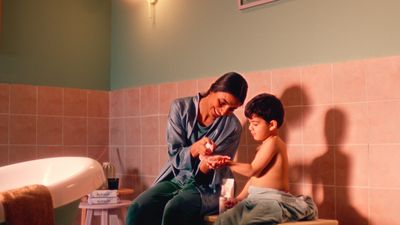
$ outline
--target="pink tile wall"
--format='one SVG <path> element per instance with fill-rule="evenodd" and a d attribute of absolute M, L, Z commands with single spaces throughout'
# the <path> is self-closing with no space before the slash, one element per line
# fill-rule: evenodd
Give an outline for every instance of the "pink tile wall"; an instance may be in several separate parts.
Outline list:
<path fill-rule="evenodd" d="M 88 156 L 96 159 L 100 161 L 104 161 L 108 160 L 109 115 L 109 93 L 106 91 L 100 91 L 66 88 L 40 86 L 11 84 L 0 84 L 0 165 L 5 165 L 18 162 L 46 157 L 63 156 Z"/>
<path fill-rule="evenodd" d="M 312 195 L 320 210 L 321 217 L 338 219 L 341 224 L 361 224 L 378 225 L 382 223 L 400 225 L 393 208 L 392 213 L 387 206 L 397 204 L 400 193 L 400 183 L 398 178 L 400 150 L 400 117 L 400 88 L 400 56 L 373 59 L 244 73 L 249 85 L 248 100 L 260 92 L 269 92 L 279 97 L 284 104 L 286 111 L 285 123 L 280 133 L 288 146 L 290 166 L 290 185 L 292 193 Z M 111 160 L 117 167 L 118 174 L 122 179 L 121 186 L 134 187 L 136 195 L 149 187 L 168 158 L 166 151 L 166 122 L 171 101 L 178 97 L 193 95 L 200 91 L 205 91 L 217 76 L 193 80 L 123 89 L 109 92 L 79 89 L 9 84 L 0 84 L 0 165 L 39 158 L 57 156 L 88 156 L 101 161 Z M 247 131 L 247 124 L 242 107 L 235 112 L 244 127 L 236 160 L 250 162 L 257 146 Z M 245 178 L 237 176 L 238 189 L 245 183 Z"/>
<path fill-rule="evenodd" d="M 400 194 L 400 183 L 398 178 L 400 150 L 400 116 L 400 56 L 390 57 L 274 70 L 244 73 L 249 85 L 248 99 L 261 92 L 270 92 L 279 97 L 285 105 L 286 112 L 285 123 L 281 130 L 281 135 L 288 145 L 290 168 L 290 186 L 293 193 L 312 195 L 320 210 L 320 216 L 324 218 L 337 218 L 341 224 L 367 224 L 371 225 L 388 224 L 400 225 L 395 212 Z M 171 101 L 177 97 L 193 95 L 200 91 L 206 90 L 217 76 L 200 79 L 110 91 L 110 157 L 118 166 L 124 185 L 135 188 L 137 194 L 149 187 L 167 158 L 165 135 L 167 115 Z M 243 115 L 243 107 L 235 112 L 242 122 L 244 129 L 238 154 L 237 160 L 249 162 L 253 156 L 256 144 L 248 133 L 246 120 Z M 0 104 L 8 105 L 8 101 L 3 96 L 10 91 L 8 87 L 0 86 Z M 21 109 L 17 108 L 21 113 L 34 109 L 34 106 L 27 106 Z M 7 133 L 8 126 L 4 125 L 0 127 L 0 133 Z M 245 181 L 243 177 L 237 177 L 238 185 L 242 186 Z M 29 117 L 12 119 L 30 121 Z M 30 91 L 26 89 L 25 94 L 29 96 Z M 8 119 L 0 117 L 0 122 Z M 58 129 L 54 125 L 51 129 Z"/>

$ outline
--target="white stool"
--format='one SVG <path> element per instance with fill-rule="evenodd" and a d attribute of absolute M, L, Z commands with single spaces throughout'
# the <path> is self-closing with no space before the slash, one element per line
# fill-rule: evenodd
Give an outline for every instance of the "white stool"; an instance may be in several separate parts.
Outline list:
<path fill-rule="evenodd" d="M 124 225 L 127 211 L 127 209 L 132 202 L 133 201 L 125 200 L 120 200 L 120 202 L 115 204 L 89 204 L 86 202 L 82 202 L 78 205 L 80 209 L 81 207 L 82 211 L 81 225 L 91 225 L 92 219 L 93 216 L 97 216 L 100 215 L 101 217 L 101 225 L 108 225 L 109 223 L 109 216 L 112 215 L 117 215 L 119 224 L 120 224 Z"/>

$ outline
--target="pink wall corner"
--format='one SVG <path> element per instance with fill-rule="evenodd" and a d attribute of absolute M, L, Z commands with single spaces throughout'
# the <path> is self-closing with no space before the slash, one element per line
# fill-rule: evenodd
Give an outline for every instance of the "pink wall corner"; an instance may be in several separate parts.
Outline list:
<path fill-rule="evenodd" d="M 125 143 L 125 123 L 124 119 L 112 119 L 111 117 L 110 121 L 110 125 L 109 129 L 110 135 L 109 134 L 110 140 L 110 144 L 111 146 L 116 145 L 124 145 Z"/>
<path fill-rule="evenodd" d="M 97 91 L 89 90 L 88 93 L 88 116 L 91 117 L 108 117 L 109 115 L 109 95 L 107 91 Z"/>
<path fill-rule="evenodd" d="M 110 105 L 109 103 L 110 116 L 111 118 L 120 117 L 124 115 L 124 103 L 125 93 L 126 93 L 125 89 L 121 89 L 121 90 L 110 91 L 109 95 L 110 97 Z"/>
<path fill-rule="evenodd" d="M 109 161 L 109 154 L 108 147 L 106 146 L 89 146 L 88 149 L 88 157 L 92 158 L 96 160 L 101 163 Z"/>
<path fill-rule="evenodd" d="M 128 161 L 126 159 L 126 148 L 122 146 L 113 146 L 109 148 L 109 159 L 115 167 L 115 172 L 116 170 L 117 175 L 127 174 L 127 169 L 126 171 Z"/>

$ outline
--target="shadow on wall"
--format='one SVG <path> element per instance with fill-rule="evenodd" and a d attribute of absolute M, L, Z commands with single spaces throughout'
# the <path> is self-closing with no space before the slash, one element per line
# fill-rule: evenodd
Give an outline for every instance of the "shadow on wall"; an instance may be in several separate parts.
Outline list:
<path fill-rule="evenodd" d="M 279 133 L 281 137 L 288 145 L 288 149 L 289 159 L 293 157 L 294 154 L 299 155 L 297 152 L 301 151 L 301 149 L 295 149 L 289 144 L 303 144 L 302 140 L 300 139 L 295 140 L 294 131 L 302 131 L 302 123 L 306 118 L 308 114 L 308 107 L 304 107 L 305 105 L 309 105 L 309 100 L 307 95 L 299 85 L 294 85 L 285 89 L 281 96 L 277 96 L 281 101 L 285 108 L 285 115 L 284 122 L 281 128 Z M 304 183 L 304 161 L 299 162 L 289 161 L 290 168 L 289 173 L 290 191 L 294 194 L 303 194 L 303 190 L 301 189 L 301 185 L 296 185 Z"/>
<path fill-rule="evenodd" d="M 299 85 L 293 85 L 285 90 L 280 97 L 277 96 L 281 101 L 285 108 L 285 115 L 284 122 L 281 128 L 279 133 L 281 137 L 287 144 L 293 142 L 289 138 L 289 130 L 300 130 L 302 125 L 302 121 L 304 120 L 307 115 L 307 109 L 309 108 L 303 106 L 309 104 L 308 98 L 306 94 Z M 295 144 L 300 144 L 299 142 Z"/>
<path fill-rule="evenodd" d="M 351 204 L 348 189 L 350 181 L 350 163 L 349 158 L 342 149 L 343 143 L 343 139 L 346 135 L 346 116 L 342 111 L 332 108 L 328 109 L 325 116 L 324 127 L 324 133 L 326 145 L 322 151 L 316 152 L 324 152 L 312 160 L 311 164 L 305 164 L 306 158 L 311 156 L 309 150 L 303 150 L 303 147 L 298 148 L 297 146 L 304 146 L 303 140 L 296 137 L 295 132 L 302 130 L 303 122 L 301 121 L 306 121 L 309 113 L 309 100 L 304 90 L 297 84 L 286 89 L 280 97 L 281 100 L 285 107 L 285 120 L 284 124 L 280 129 L 280 136 L 288 145 L 289 158 L 293 157 L 298 159 L 290 162 L 290 191 L 295 194 L 305 194 L 302 188 L 306 180 L 310 180 L 312 184 L 312 188 L 311 193 L 319 209 L 319 216 L 322 218 L 337 218 L 341 224 L 348 224 L 369 225 L 368 219 L 362 216 Z M 341 183 L 339 188 L 335 182 L 334 184 L 335 168 L 340 170 L 340 176 Z M 335 213 L 335 207 L 339 213 Z M 298 153 L 303 151 L 303 155 Z M 337 205 L 340 201 L 340 207 Z M 341 218 L 344 214 L 345 218 Z"/>
<path fill-rule="evenodd" d="M 369 223 L 368 219 L 364 217 L 354 208 L 349 200 L 350 198 L 347 186 L 349 186 L 350 176 L 350 163 L 349 158 L 342 149 L 343 139 L 346 134 L 346 116 L 342 111 L 332 108 L 327 111 L 325 118 L 325 127 L 324 127 L 326 142 L 326 149 L 325 153 L 315 158 L 309 167 L 306 173 L 310 176 L 313 184 L 312 193 L 314 197 L 320 195 L 323 199 L 317 203 L 321 217 L 334 218 L 332 207 L 334 207 L 335 205 L 330 199 L 326 199 L 327 193 L 332 192 L 332 187 L 326 186 L 329 185 L 326 175 L 325 177 L 321 172 L 331 160 L 334 154 L 334 162 L 336 167 L 341 166 L 336 170 L 340 169 L 341 185 L 345 187 L 341 189 L 339 196 L 338 185 L 334 191 L 336 191 L 336 202 L 340 202 L 340 207 L 336 206 L 337 211 L 343 211 L 338 215 L 346 215 L 346 218 L 337 217 L 340 223 L 364 225 L 368 225 Z M 333 165 L 328 168 L 335 168 Z"/>

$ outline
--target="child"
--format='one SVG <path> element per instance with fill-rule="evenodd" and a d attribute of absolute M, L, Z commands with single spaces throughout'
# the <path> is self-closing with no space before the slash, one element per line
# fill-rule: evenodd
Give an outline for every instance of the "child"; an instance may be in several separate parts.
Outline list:
<path fill-rule="evenodd" d="M 250 178 L 240 194 L 235 198 L 227 201 L 225 205 L 229 209 L 220 215 L 215 223 L 217 225 L 273 224 L 301 220 L 311 220 L 317 217 L 317 209 L 313 201 L 310 197 L 300 196 L 294 196 L 288 193 L 289 188 L 288 173 L 288 159 L 286 146 L 282 139 L 278 136 L 278 131 L 283 122 L 284 114 L 284 109 L 279 99 L 272 95 L 264 93 L 255 97 L 248 102 L 245 108 L 245 115 L 249 120 L 249 129 L 254 139 L 261 142 L 257 149 L 256 155 L 250 164 L 231 161 L 225 157 L 221 156 L 213 156 L 209 160 L 211 167 L 220 167 L 221 164 L 229 166 L 232 171 Z"/>

